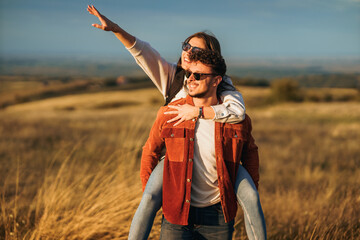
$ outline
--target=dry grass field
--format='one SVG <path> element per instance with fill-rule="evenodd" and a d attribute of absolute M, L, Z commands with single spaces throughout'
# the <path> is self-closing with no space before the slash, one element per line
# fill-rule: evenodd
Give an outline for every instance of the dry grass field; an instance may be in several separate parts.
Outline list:
<path fill-rule="evenodd" d="M 141 198 L 141 186 L 139 176 L 139 164 L 141 151 L 162 100 L 156 89 L 143 90 L 107 92 L 66 96 L 10 106 L 0 111 L 0 214 L 0 239 L 126 239 L 132 217 Z M 259 190 L 266 220 L 269 239 L 360 239 L 360 102 L 287 103 L 274 105 L 264 104 L 256 105 L 269 93 L 268 89 L 241 87 L 247 107 L 247 112 L 253 120 L 253 133 L 260 152 L 260 185 Z M 246 239 L 241 209 L 238 211 L 234 239 Z M 159 237 L 161 212 L 159 212 L 150 237 L 155 240 Z"/>

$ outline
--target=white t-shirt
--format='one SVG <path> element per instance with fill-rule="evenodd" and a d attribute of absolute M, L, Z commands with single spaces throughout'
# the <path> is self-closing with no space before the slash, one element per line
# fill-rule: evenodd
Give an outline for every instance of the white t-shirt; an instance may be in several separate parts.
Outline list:
<path fill-rule="evenodd" d="M 197 207 L 205 207 L 213 205 L 220 202 L 220 192 L 218 186 L 218 177 L 216 165 L 215 148 L 215 122 L 211 120 L 202 119 L 198 119 L 195 128 L 194 154 L 193 165 L 192 187 L 191 190 L 191 205 Z"/>

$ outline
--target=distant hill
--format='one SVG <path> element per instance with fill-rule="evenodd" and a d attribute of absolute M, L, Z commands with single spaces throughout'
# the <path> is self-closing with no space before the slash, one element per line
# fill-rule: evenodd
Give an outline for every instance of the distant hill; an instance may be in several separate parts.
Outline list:
<path fill-rule="evenodd" d="M 299 82 L 300 86 L 307 87 L 329 87 L 352 88 L 360 88 L 360 59 L 334 60 L 319 60 L 307 61 L 299 59 L 297 60 L 273 60 L 269 59 L 261 60 L 244 60 L 240 62 L 229 60 L 228 65 L 228 75 L 232 76 L 234 83 L 238 85 L 259 86 L 268 86 L 271 80 L 287 77 L 291 78 Z M 28 57 L 24 58 L 16 57 L 2 57 L 0 60 L 0 76 L 14 76 L 35 77 L 44 81 L 50 81 L 54 78 L 69 81 L 78 77 L 85 78 L 116 78 L 120 76 L 136 77 L 146 81 L 146 77 L 143 71 L 132 58 L 125 60 L 117 59 L 97 61 L 93 58 L 89 59 L 61 58 L 42 58 Z"/>
<path fill-rule="evenodd" d="M 360 89 L 360 74 L 331 73 L 324 73 L 322 74 L 303 75 L 297 76 L 291 76 L 285 78 L 291 79 L 298 82 L 301 87 L 314 88 L 355 88 Z M 282 78 L 282 77 L 270 79 L 262 78 L 245 77 L 231 76 L 232 80 L 235 85 L 256 86 L 261 87 L 265 87 L 270 86 L 271 81 L 277 80 Z"/>
<path fill-rule="evenodd" d="M 132 76 L 143 76 L 144 74 L 142 70 L 136 64 L 134 60 L 128 61 L 104 61 L 98 62 L 94 59 L 84 60 L 56 58 L 4 58 L 0 60 L 0 75 L 44 76 L 69 77 L 116 77 L 121 75 Z"/>

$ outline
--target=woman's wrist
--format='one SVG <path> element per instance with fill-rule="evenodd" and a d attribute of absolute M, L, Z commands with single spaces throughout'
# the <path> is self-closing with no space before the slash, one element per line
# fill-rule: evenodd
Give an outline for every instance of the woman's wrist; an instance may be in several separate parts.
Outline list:
<path fill-rule="evenodd" d="M 203 106 L 199 107 L 198 119 L 199 118 L 204 118 L 203 110 Z"/>
<path fill-rule="evenodd" d="M 210 106 L 211 107 L 203 107 L 203 118 L 206 119 L 214 119 L 215 115 L 214 109 Z"/>

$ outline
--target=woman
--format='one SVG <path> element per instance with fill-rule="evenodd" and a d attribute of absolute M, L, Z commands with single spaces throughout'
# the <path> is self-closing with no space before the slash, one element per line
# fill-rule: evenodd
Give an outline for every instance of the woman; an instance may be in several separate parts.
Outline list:
<path fill-rule="evenodd" d="M 99 18 L 101 25 L 97 24 L 93 24 L 94 27 L 107 31 L 112 31 L 133 56 L 138 64 L 154 83 L 166 99 L 166 104 L 175 99 L 185 97 L 187 93 L 184 88 L 184 70 L 188 69 L 189 65 L 189 52 L 201 49 L 216 51 L 221 55 L 220 45 L 218 41 L 215 37 L 203 32 L 194 34 L 186 39 L 182 46 L 183 51 L 177 65 L 169 63 L 162 58 L 157 51 L 152 48 L 149 44 L 133 36 L 99 13 L 96 8 L 92 6 L 88 6 L 89 13 L 94 15 Z M 160 208 L 162 203 L 162 183 L 163 161 L 160 161 L 156 166 L 144 167 L 142 164 L 140 173 L 143 185 L 144 194 L 132 222 L 129 235 L 129 239 L 147 239 L 151 229 L 156 213 Z M 240 165 L 237 175 L 235 186 L 235 190 L 238 201 L 244 212 L 246 229 L 249 239 L 266 239 L 266 231 L 265 222 L 258 194 L 257 189 L 252 178 L 244 168 Z M 224 104 L 203 108 L 203 117 L 207 119 L 213 119 L 220 122 L 239 122 L 244 119 L 245 109 L 241 95 L 233 86 L 230 79 L 227 77 L 223 79 L 224 85 L 219 94 Z M 188 105 L 170 106 L 175 110 L 166 113 L 177 115 L 168 122 L 175 122 L 176 125 L 186 120 L 193 119 L 199 115 L 199 108 Z"/>

